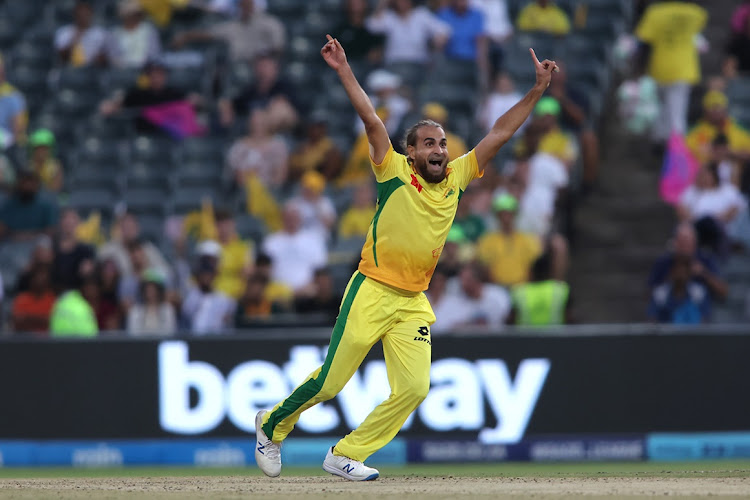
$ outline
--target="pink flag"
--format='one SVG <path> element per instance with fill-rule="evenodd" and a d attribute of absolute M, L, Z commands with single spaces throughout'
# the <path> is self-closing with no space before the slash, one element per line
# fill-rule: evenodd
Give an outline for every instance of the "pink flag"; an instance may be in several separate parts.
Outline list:
<path fill-rule="evenodd" d="M 671 204 L 677 204 L 684 190 L 691 185 L 695 177 L 699 167 L 698 163 L 689 150 L 682 135 L 673 133 L 668 142 L 661 174 L 660 185 L 660 195 L 663 200 Z"/>
<path fill-rule="evenodd" d="M 188 101 L 175 101 L 167 103 L 145 107 L 142 111 L 142 115 L 151 122 L 161 127 L 176 139 L 181 139 L 188 137 L 203 135 L 206 131 L 204 127 L 197 121 L 195 112 Z"/>

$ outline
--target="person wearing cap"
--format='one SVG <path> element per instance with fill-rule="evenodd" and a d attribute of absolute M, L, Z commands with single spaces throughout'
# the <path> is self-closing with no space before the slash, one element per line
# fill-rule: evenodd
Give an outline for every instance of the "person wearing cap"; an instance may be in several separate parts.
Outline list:
<path fill-rule="evenodd" d="M 134 336 L 173 336 L 176 332 L 177 323 L 174 307 L 166 298 L 166 278 L 157 271 L 153 270 L 147 270 L 142 274 L 140 284 L 140 301 L 130 308 L 127 315 L 126 328 L 129 335 Z"/>
<path fill-rule="evenodd" d="M 446 128 L 448 121 L 448 110 L 442 105 L 435 102 L 428 102 L 422 106 L 422 115 L 424 119 L 431 120 L 442 125 L 444 129 L 449 153 L 449 162 L 469 152 L 468 148 L 464 140 L 457 135 L 451 132 Z"/>
<path fill-rule="evenodd" d="M 441 255 L 440 264 L 444 273 L 448 278 L 452 278 L 458 275 L 465 264 L 474 258 L 475 250 L 474 246 L 465 234 L 461 226 L 454 224 L 449 231 Z"/>
<path fill-rule="evenodd" d="M 691 87 L 701 81 L 699 53 L 696 41 L 705 27 L 708 20 L 708 12 L 694 2 L 684 1 L 661 1 L 653 2 L 647 7 L 636 28 L 635 35 L 642 42 L 650 46 L 647 73 L 659 84 L 659 95 L 663 110 L 653 129 L 653 139 L 658 142 L 665 142 L 672 133 L 685 134 L 687 127 L 687 119 Z"/>
<path fill-rule="evenodd" d="M 107 62 L 106 46 L 107 42 L 107 33 L 105 29 L 93 24 L 94 14 L 92 2 L 85 0 L 77 0 L 74 6 L 73 13 L 73 23 L 62 26 L 55 31 L 54 42 L 54 47 L 61 61 L 67 65 L 74 67 L 88 66 L 93 64 L 102 65 Z"/>
<path fill-rule="evenodd" d="M 367 86 L 371 92 L 371 99 L 376 109 L 382 109 L 381 114 L 387 130 L 391 134 L 397 133 L 404 117 L 412 108 L 412 102 L 402 94 L 402 86 L 403 82 L 400 76 L 390 71 L 383 69 L 378 69 L 370 73 L 367 79 Z M 361 120 L 357 117 L 357 126 L 359 130 L 364 131 L 364 125 Z"/>
<path fill-rule="evenodd" d="M 323 463 L 324 470 L 352 481 L 374 480 L 380 471 L 364 464 L 369 457 L 393 439 L 411 414 L 427 396 L 430 384 L 431 345 L 430 328 L 436 318 L 425 294 L 447 238 L 461 195 L 473 180 L 483 176 L 486 167 L 527 118 L 549 85 L 556 67 L 555 61 L 536 59 L 533 49 L 529 50 L 536 77 L 535 85 L 512 109 L 498 119 L 488 134 L 467 154 L 449 162 L 444 128 L 434 121 L 420 120 L 406 131 L 401 153 L 395 152 L 385 125 L 348 64 L 344 48 L 330 34 L 320 53 L 329 67 L 334 70 L 365 127 L 370 147 L 371 166 L 378 185 L 378 206 L 361 253 L 361 260 L 347 287 L 333 333 L 325 363 L 314 371 L 299 388 L 269 411 L 261 409 L 256 416 L 256 463 L 267 476 L 281 475 L 281 444 L 291 431 L 302 413 L 316 404 L 331 399 L 342 390 L 373 346 L 381 341 L 392 391 L 391 396 L 373 410 L 361 425 L 328 450 Z M 410 2 L 398 1 L 409 9 Z"/>
<path fill-rule="evenodd" d="M 300 211 L 302 225 L 305 229 L 317 231 L 323 235 L 326 239 L 330 239 L 331 233 L 337 218 L 335 207 L 330 198 L 324 194 L 326 186 L 326 180 L 324 176 L 316 171 L 307 171 L 302 177 L 300 183 L 300 191 L 298 195 L 292 198 L 292 200 Z"/>
<path fill-rule="evenodd" d="M 701 165 L 710 160 L 712 143 L 718 134 L 723 134 L 726 138 L 730 156 L 734 159 L 742 162 L 750 160 L 750 133 L 728 115 L 728 98 L 718 90 L 709 90 L 704 96 L 702 101 L 703 107 L 703 115 L 688 133 L 685 139 L 687 146 Z"/>
<path fill-rule="evenodd" d="M 38 175 L 43 186 L 47 191 L 58 192 L 63 188 L 63 171 L 60 162 L 55 156 L 55 136 L 50 130 L 42 128 L 35 131 L 29 136 L 29 146 L 30 150 L 29 169 L 33 171 Z"/>
<path fill-rule="evenodd" d="M 354 189 L 352 204 L 343 214 L 340 220 L 337 235 L 339 239 L 356 238 L 365 238 L 368 232 L 375 213 L 375 201 L 374 191 L 371 182 L 368 181 L 359 183 Z"/>
<path fill-rule="evenodd" d="M 158 59 L 161 55 L 161 46 L 158 32 L 154 26 L 145 19 L 144 10 L 139 0 L 120 0 L 117 9 L 121 24 L 111 29 L 109 34 L 108 53 L 110 63 L 115 67 L 124 68 L 141 68 L 149 61 Z"/>
<path fill-rule="evenodd" d="M 499 222 L 499 230 L 487 233 L 479 239 L 477 250 L 479 260 L 488 266 L 493 282 L 504 286 L 511 286 L 528 281 L 530 267 L 542 251 L 541 239 L 533 234 L 517 231 L 515 220 L 518 212 L 518 200 L 510 194 L 501 194 L 493 200 L 493 209 Z"/>
<path fill-rule="evenodd" d="M 553 156 L 565 164 L 568 169 L 576 162 L 579 153 L 577 143 L 570 134 L 564 131 L 560 125 L 561 106 L 558 100 L 549 96 L 544 96 L 539 102 L 534 110 L 534 119 L 532 123 L 533 127 L 537 128 L 540 135 L 536 152 L 545 153 Z"/>
<path fill-rule="evenodd" d="M 293 152 L 289 160 L 289 181 L 299 181 L 305 173 L 311 171 L 316 171 L 322 174 L 329 182 L 339 175 L 343 166 L 343 155 L 331 138 L 328 135 L 327 120 L 322 110 L 311 114 L 305 128 L 305 137 Z"/>

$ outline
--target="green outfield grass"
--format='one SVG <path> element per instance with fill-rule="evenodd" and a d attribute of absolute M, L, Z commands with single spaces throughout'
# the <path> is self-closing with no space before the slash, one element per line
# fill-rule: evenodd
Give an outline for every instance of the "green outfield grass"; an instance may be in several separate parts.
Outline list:
<path fill-rule="evenodd" d="M 546 478 L 573 477 L 667 477 L 675 478 L 690 477 L 750 477 L 750 461 L 718 461 L 683 462 L 675 463 L 670 462 L 574 463 L 522 463 L 411 465 L 401 467 L 387 466 L 379 467 L 382 477 L 426 477 L 443 476 L 466 477 L 542 477 Z M 0 478 L 92 478 L 115 477 L 177 477 L 200 476 L 260 476 L 260 472 L 254 465 L 243 468 L 169 467 L 78 468 L 0 468 Z M 328 476 L 321 468 L 298 467 L 284 467 L 284 476 Z"/>

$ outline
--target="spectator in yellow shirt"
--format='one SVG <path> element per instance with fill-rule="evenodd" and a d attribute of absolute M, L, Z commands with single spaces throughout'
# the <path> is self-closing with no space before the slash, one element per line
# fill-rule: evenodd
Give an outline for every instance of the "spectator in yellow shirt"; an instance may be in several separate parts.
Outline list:
<path fill-rule="evenodd" d="M 553 97 L 545 96 L 538 102 L 534 110 L 534 117 L 532 125 L 529 129 L 530 133 L 539 133 L 539 140 L 536 152 L 547 153 L 557 158 L 569 168 L 578 160 L 579 152 L 577 142 L 573 136 L 562 129 L 559 122 L 561 107 L 559 101 Z"/>
<path fill-rule="evenodd" d="M 567 14 L 550 0 L 537 0 L 529 4 L 522 9 L 517 19 L 517 26 L 520 31 L 533 32 L 541 32 L 559 36 L 566 35 L 570 32 L 571 26 Z"/>
<path fill-rule="evenodd" d="M 461 137 L 451 132 L 446 128 L 448 121 L 448 112 L 446 108 L 440 104 L 435 102 L 428 102 L 422 108 L 422 114 L 424 119 L 432 120 L 442 125 L 444 129 L 449 157 L 449 161 L 464 155 L 469 151 L 465 142 Z"/>
<path fill-rule="evenodd" d="M 660 1 L 648 6 L 635 31 L 637 38 L 652 47 L 648 64 L 648 74 L 658 83 L 662 110 L 653 132 L 654 139 L 660 141 L 666 140 L 672 132 L 684 134 L 687 128 L 687 118 L 690 90 L 691 86 L 699 82 L 701 77 L 698 52 L 695 41 L 696 37 L 705 27 L 708 17 L 707 11 L 693 2 L 681 1 Z"/>
<path fill-rule="evenodd" d="M 346 187 L 355 185 L 365 181 L 369 182 L 372 176 L 372 169 L 370 161 L 369 144 L 366 132 L 363 131 L 356 139 L 352 147 L 345 165 L 341 174 L 337 180 L 338 187 Z M 381 106 L 376 109 L 377 116 L 385 123 L 389 117 L 389 113 L 386 107 Z"/>
<path fill-rule="evenodd" d="M 493 208 L 497 216 L 500 226 L 500 231 L 487 233 L 479 239 L 477 253 L 479 260 L 489 268 L 493 283 L 508 286 L 526 282 L 529 276 L 529 271 L 532 265 L 542 252 L 542 243 L 536 235 L 518 232 L 515 226 L 515 220 L 518 209 L 518 200 L 510 194 L 501 194 L 493 202 Z"/>
<path fill-rule="evenodd" d="M 703 102 L 704 114 L 686 136 L 686 144 L 699 163 L 703 164 L 711 159 L 712 144 L 717 135 L 722 134 L 726 137 L 731 159 L 743 162 L 750 160 L 750 133 L 739 125 L 735 120 L 728 116 L 728 98 L 722 93 L 712 89 L 704 95 Z"/>
<path fill-rule="evenodd" d="M 352 205 L 343 215 L 340 221 L 338 232 L 339 238 L 344 239 L 356 237 L 366 238 L 372 220 L 375 214 L 375 206 L 373 198 L 373 189 L 370 182 L 363 182 L 357 186 L 354 195 Z"/>

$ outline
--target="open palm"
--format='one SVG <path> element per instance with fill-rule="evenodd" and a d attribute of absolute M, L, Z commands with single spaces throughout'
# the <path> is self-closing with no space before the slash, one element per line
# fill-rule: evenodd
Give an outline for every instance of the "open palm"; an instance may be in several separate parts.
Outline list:
<path fill-rule="evenodd" d="M 337 70 L 342 66 L 346 64 L 347 62 L 346 56 L 343 48 L 340 43 L 329 35 L 326 35 L 328 40 L 321 50 L 321 54 L 326 62 L 332 69 Z"/>

